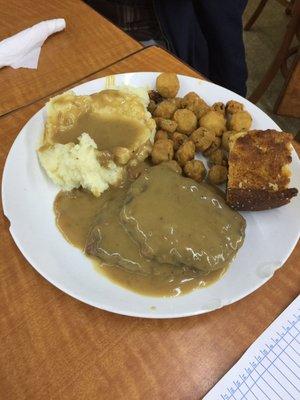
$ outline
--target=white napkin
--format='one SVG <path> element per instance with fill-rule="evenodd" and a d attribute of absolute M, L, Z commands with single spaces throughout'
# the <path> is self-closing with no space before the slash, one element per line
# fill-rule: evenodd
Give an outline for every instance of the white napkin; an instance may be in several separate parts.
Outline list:
<path fill-rule="evenodd" d="M 0 44 L 0 67 L 9 66 L 16 69 L 21 67 L 35 69 L 37 68 L 41 47 L 49 35 L 62 30 L 66 27 L 65 19 L 61 18 L 59 19 L 54 19 L 41 22 L 10 37 L 1 41 Z"/>

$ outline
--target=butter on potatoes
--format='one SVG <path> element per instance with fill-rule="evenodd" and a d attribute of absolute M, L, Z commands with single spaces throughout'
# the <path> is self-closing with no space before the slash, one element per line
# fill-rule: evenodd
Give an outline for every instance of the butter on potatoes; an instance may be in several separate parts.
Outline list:
<path fill-rule="evenodd" d="M 122 180 L 123 172 L 123 168 L 116 165 L 114 161 L 108 158 L 104 161 L 105 166 L 101 166 L 101 159 L 105 158 L 107 154 L 98 150 L 94 141 L 87 133 L 83 133 L 79 138 L 79 144 L 70 143 L 64 144 L 56 143 L 51 146 L 43 146 L 38 152 L 40 162 L 47 174 L 53 182 L 65 190 L 71 190 L 80 186 L 92 192 L 95 196 L 99 196 L 103 192 L 111 185 L 116 185 Z"/>

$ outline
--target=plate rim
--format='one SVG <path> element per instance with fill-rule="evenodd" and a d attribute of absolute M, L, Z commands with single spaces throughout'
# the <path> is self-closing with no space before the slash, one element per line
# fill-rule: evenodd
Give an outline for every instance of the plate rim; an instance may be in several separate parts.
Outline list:
<path fill-rule="evenodd" d="M 200 309 L 190 312 L 184 312 L 175 314 L 163 312 L 160 315 L 158 310 L 155 310 L 155 314 L 151 315 L 151 309 L 147 310 L 147 313 L 122 310 L 112 306 L 100 305 L 95 302 L 81 296 L 75 293 L 71 290 L 48 276 L 48 274 L 41 270 L 37 264 L 31 261 L 32 257 L 25 252 L 24 254 L 22 244 L 14 233 L 14 227 L 8 212 L 8 207 L 6 203 L 5 189 L 7 177 L 7 166 L 10 155 L 20 135 L 27 127 L 37 115 L 44 112 L 46 105 L 34 113 L 17 134 L 11 146 L 6 158 L 3 170 L 1 189 L 3 212 L 9 223 L 9 230 L 12 237 L 19 250 L 30 265 L 33 268 L 45 279 L 55 287 L 79 301 L 102 310 L 125 316 L 155 319 L 162 319 L 179 318 L 200 315 L 223 307 L 241 300 L 254 292 L 268 281 L 273 276 L 277 269 L 281 268 L 292 253 L 299 239 L 300 231 L 299 229 L 298 236 L 291 244 L 291 250 L 282 260 L 282 264 L 273 271 L 272 275 L 263 278 L 245 294 L 230 299 L 230 301 L 223 304 L 218 305 L 214 308 Z M 113 74 L 94 79 L 80 84 L 66 90 L 67 91 L 80 89 L 86 85 L 102 81 L 112 76 L 119 77 L 131 75 L 144 75 L 157 76 L 161 72 L 142 71 L 117 74 Z M 212 82 L 203 79 L 181 74 L 177 74 L 178 77 L 187 78 L 193 80 L 202 81 L 228 92 L 228 94 L 234 93 L 235 98 L 238 96 L 244 102 L 249 103 L 257 108 L 267 116 L 279 130 L 281 130 L 279 126 L 262 110 L 248 100 L 237 94 Z M 299 163 L 299 158 L 293 146 L 293 162 Z M 152 297 L 148 296 L 139 295 L 143 297 Z"/>

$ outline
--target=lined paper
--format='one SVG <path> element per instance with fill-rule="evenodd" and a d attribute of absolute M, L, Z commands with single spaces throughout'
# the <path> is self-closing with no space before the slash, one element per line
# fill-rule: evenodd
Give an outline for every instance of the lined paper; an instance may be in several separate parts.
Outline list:
<path fill-rule="evenodd" d="M 234 366 L 216 385 L 202 400 L 300 400 L 300 295 L 294 301 L 264 332 L 250 347 L 241 358 Z"/>

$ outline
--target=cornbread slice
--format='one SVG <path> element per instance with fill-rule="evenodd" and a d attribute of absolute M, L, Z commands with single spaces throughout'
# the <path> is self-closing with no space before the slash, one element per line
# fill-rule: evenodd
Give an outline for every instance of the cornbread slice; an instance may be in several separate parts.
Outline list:
<path fill-rule="evenodd" d="M 228 161 L 229 165 L 227 191 L 227 204 L 237 210 L 254 211 L 270 209 L 281 206 L 289 203 L 291 198 L 297 195 L 298 191 L 296 188 L 288 188 L 291 173 L 289 166 L 292 160 L 291 153 L 292 146 L 291 145 L 292 136 L 291 134 L 274 130 L 251 130 L 253 131 L 239 133 L 233 136 L 230 141 L 229 157 Z"/>

